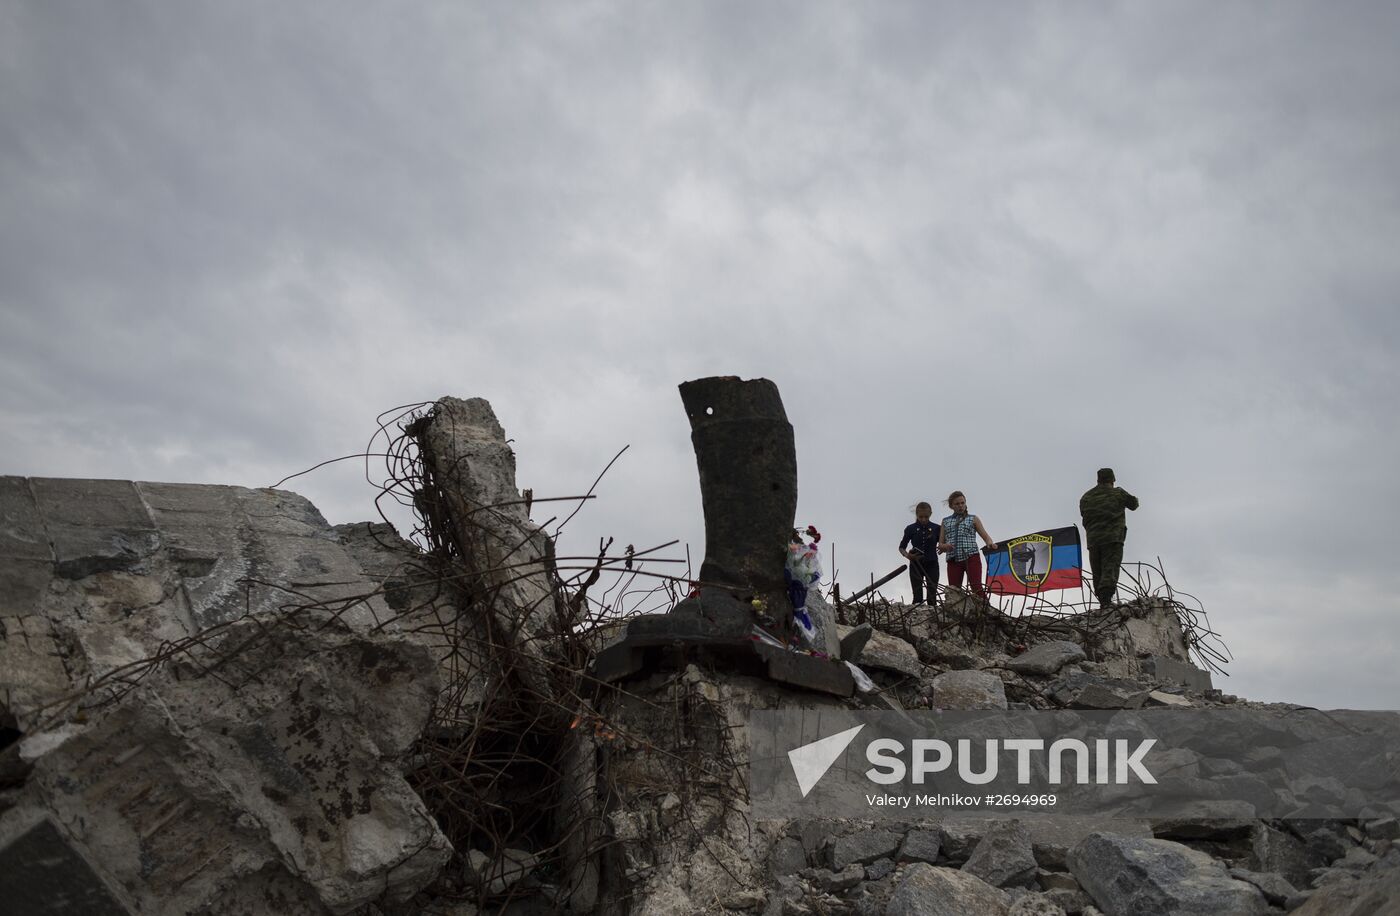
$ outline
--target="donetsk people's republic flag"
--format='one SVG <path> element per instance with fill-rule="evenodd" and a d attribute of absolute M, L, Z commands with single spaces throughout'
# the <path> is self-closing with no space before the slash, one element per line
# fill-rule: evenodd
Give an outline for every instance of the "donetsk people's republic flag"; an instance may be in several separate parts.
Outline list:
<path fill-rule="evenodd" d="M 1002 541 L 995 551 L 983 548 L 986 559 L 987 590 L 993 594 L 1024 595 L 1051 590 L 1080 587 L 1082 580 L 1082 557 L 1078 527 L 1071 526 L 1046 530 Z"/>

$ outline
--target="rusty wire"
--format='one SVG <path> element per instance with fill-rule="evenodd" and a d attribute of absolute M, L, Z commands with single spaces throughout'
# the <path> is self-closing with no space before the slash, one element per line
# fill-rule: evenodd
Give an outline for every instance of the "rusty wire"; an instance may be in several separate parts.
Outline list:
<path fill-rule="evenodd" d="M 955 635 L 976 642 L 1030 643 L 1068 636 L 1083 644 L 1092 656 L 1120 630 L 1126 619 L 1144 614 L 1149 607 L 1165 607 L 1175 614 L 1181 628 L 1189 659 L 1202 668 L 1228 677 L 1225 666 L 1234 659 L 1219 633 L 1212 628 L 1202 602 L 1194 596 L 1171 586 L 1160 558 L 1154 563 L 1123 563 L 1119 585 L 1120 601 L 1106 608 L 1100 607 L 1089 577 L 1081 577 L 1080 589 L 1056 590 L 1027 595 L 990 594 L 982 600 L 962 590 L 939 584 L 936 599 L 931 605 L 913 606 L 892 602 L 877 593 L 870 599 L 840 608 L 844 614 L 909 639 L 919 633 L 938 638 Z"/>
<path fill-rule="evenodd" d="M 695 735 L 673 747 L 610 716 L 619 696 L 657 711 L 660 721 L 695 723 L 690 692 L 676 688 L 638 697 L 590 678 L 586 668 L 605 637 L 629 616 L 670 607 L 689 589 L 689 560 L 658 555 L 676 542 L 613 554 L 606 542 L 591 556 L 555 556 L 551 539 L 543 571 L 549 578 L 547 625 L 527 634 L 521 625 L 541 607 L 499 608 L 502 589 L 542 573 L 541 563 L 516 556 L 531 532 L 505 548 L 495 565 L 472 569 L 449 518 L 444 494 L 423 454 L 422 427 L 433 415 L 427 402 L 383 413 L 366 451 L 366 475 L 376 487 L 375 507 L 386 524 L 385 500 L 411 510 L 415 523 L 406 545 L 374 525 L 367 529 L 374 542 L 403 561 L 383 582 L 358 594 L 326 600 L 275 582 L 244 578 L 245 613 L 166 643 L 141 660 L 93 674 L 78 688 L 38 709 L 47 727 L 66 718 L 100 715 L 164 669 L 218 679 L 232 694 L 317 651 L 315 642 L 288 637 L 313 630 L 353 631 L 347 615 L 372 619 L 371 631 L 400 632 L 429 646 L 444 680 L 425 730 L 408 757 L 406 776 L 458 854 L 431 891 L 438 897 L 482 900 L 485 891 L 462 882 L 464 856 L 471 849 L 483 850 L 494 859 L 486 871 L 499 868 L 504 849 L 527 848 L 542 860 L 538 872 L 562 885 L 563 848 L 583 842 L 572 860 L 596 858 L 613 842 L 603 820 L 603 800 L 618 795 L 618 786 L 596 786 L 593 807 L 565 797 L 567 756 L 581 744 L 608 753 L 641 752 L 667 759 L 688 820 L 695 785 L 739 772 L 704 754 L 697 756 Z M 280 594 L 273 609 L 254 613 L 254 594 Z M 577 501 L 580 508 L 593 496 L 535 498 L 527 493 L 528 502 Z M 384 459 L 383 479 L 369 477 L 369 456 Z M 475 507 L 485 518 L 509 504 Z M 685 568 L 679 576 L 656 571 L 668 565 Z M 726 741 L 706 740 L 700 744 L 728 749 Z M 527 892 L 517 885 L 505 897 Z"/>
<path fill-rule="evenodd" d="M 91 713 L 117 702 L 165 666 L 179 664 L 194 674 L 218 678 L 234 692 L 261 679 L 272 666 L 286 664 L 294 646 L 311 653 L 310 643 L 284 640 L 289 632 L 348 627 L 347 613 L 369 613 L 375 630 L 404 633 L 430 646 L 444 680 L 426 728 L 410 754 L 406 774 L 458 854 L 431 894 L 482 901 L 484 891 L 461 880 L 468 850 L 484 850 L 498 869 L 506 848 L 530 849 L 543 863 L 538 873 L 563 886 L 565 862 L 603 857 L 615 843 L 605 819 L 608 801 L 623 796 L 605 761 L 630 754 L 657 755 L 668 767 L 695 848 L 710 848 L 710 825 L 696 822 L 696 799 L 722 797 L 734 811 L 746 808 L 741 760 L 722 707 L 687 685 L 680 673 L 637 693 L 600 683 L 588 674 L 588 664 L 609 635 L 635 614 L 668 609 L 690 586 L 690 559 L 656 555 L 676 543 L 616 552 L 607 538 L 591 556 L 555 556 L 552 538 L 543 562 L 515 556 L 532 536 L 555 520 L 526 532 L 491 565 L 474 569 L 425 450 L 424 431 L 434 407 L 426 402 L 386 411 L 363 454 L 381 520 L 386 500 L 413 512 L 408 547 L 371 525 L 368 532 L 383 550 L 403 558 L 397 569 L 365 593 L 324 601 L 274 582 L 245 580 L 249 610 L 254 589 L 274 590 L 285 598 L 272 612 L 246 614 L 161 646 L 145 659 L 102 673 L 46 708 L 54 721 L 78 709 Z M 1122 616 L 1152 598 L 1175 608 L 1192 653 L 1215 672 L 1230 658 L 1197 599 L 1172 588 L 1159 564 L 1124 565 L 1125 605 L 1107 612 L 1094 608 L 1087 583 L 1077 595 L 998 596 L 985 613 L 956 608 L 950 590 L 941 586 L 934 607 L 908 608 L 877 597 L 858 606 L 860 615 L 882 629 L 908 636 L 918 627 L 938 637 L 959 629 L 979 640 L 999 638 L 1024 642 L 1073 631 L 1089 649 L 1121 626 Z M 587 803 L 566 797 L 571 753 L 591 747 L 601 761 Z M 531 607 L 502 607 L 504 589 L 543 573 L 551 585 Z M 669 736 L 618 714 L 618 709 L 646 710 L 672 727 Z M 524 497 L 526 504 L 576 500 L 581 508 L 592 496 L 598 480 L 583 497 Z M 483 522 L 508 504 L 474 507 Z M 383 478 L 370 476 L 370 456 L 384 459 Z M 524 625 L 539 613 L 548 621 L 531 632 Z M 648 566 L 685 566 L 678 576 Z M 527 892 L 518 884 L 505 897 Z"/>

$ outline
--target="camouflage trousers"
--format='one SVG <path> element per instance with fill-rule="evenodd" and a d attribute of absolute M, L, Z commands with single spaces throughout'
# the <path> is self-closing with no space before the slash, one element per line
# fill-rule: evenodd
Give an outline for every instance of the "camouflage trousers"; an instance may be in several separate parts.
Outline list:
<path fill-rule="evenodd" d="M 1112 604 L 1117 589 L 1124 546 L 1122 542 L 1109 542 L 1089 546 L 1089 556 L 1092 569 L 1094 591 L 1101 604 Z"/>

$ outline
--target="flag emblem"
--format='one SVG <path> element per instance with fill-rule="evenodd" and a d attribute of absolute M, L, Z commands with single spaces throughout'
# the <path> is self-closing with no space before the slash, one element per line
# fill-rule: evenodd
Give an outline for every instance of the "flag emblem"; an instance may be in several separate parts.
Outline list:
<path fill-rule="evenodd" d="M 1019 582 L 1029 588 L 1036 589 L 1043 584 L 1051 568 L 1052 537 L 1041 534 L 1034 534 L 1012 539 L 1007 542 L 1012 576 Z"/>

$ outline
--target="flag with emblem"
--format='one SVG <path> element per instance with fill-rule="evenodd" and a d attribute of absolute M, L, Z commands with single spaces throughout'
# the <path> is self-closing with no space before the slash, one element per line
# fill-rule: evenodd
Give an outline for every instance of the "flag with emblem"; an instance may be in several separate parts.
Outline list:
<path fill-rule="evenodd" d="M 1079 588 L 1082 583 L 1082 555 L 1079 531 L 1075 525 L 1062 528 L 1050 529 L 1008 539 L 999 543 L 997 549 L 982 548 L 986 559 L 987 591 L 992 594 L 1025 595 L 1066 588 Z"/>

